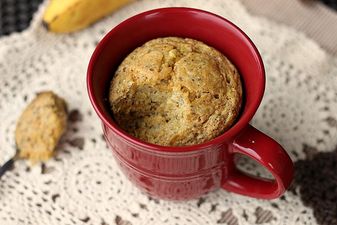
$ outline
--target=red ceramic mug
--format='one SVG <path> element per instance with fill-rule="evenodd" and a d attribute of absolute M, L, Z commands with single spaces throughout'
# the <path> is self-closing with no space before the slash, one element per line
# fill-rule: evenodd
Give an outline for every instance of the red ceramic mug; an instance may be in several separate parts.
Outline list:
<path fill-rule="evenodd" d="M 258 198 L 273 199 L 282 195 L 291 182 L 293 175 L 293 163 L 283 148 L 274 140 L 256 129 L 249 124 L 261 101 L 265 86 L 265 77 L 263 63 L 257 49 L 249 38 L 237 27 L 227 20 L 209 12 L 188 8 L 163 8 L 145 12 L 130 18 L 115 27 L 103 38 L 94 51 L 89 64 L 87 78 L 87 88 L 92 105 L 103 123 L 103 129 L 106 140 L 113 152 L 116 160 L 124 173 L 132 182 L 142 190 L 152 196 L 165 199 L 180 200 L 198 197 L 207 192 L 220 188 L 240 194 Z M 244 100 L 241 114 L 236 123 L 223 134 L 210 141 L 196 145 L 181 147 L 165 147 L 144 142 L 130 135 L 119 128 L 113 119 L 107 99 L 110 82 L 115 70 L 124 58 L 135 48 L 152 39 L 167 36 L 176 36 L 196 39 L 216 48 L 229 58 L 236 66 L 240 72 L 244 90 Z M 275 177 L 272 181 L 248 175 L 238 170 L 234 164 L 233 157 L 237 153 L 249 156 L 267 169 Z"/>

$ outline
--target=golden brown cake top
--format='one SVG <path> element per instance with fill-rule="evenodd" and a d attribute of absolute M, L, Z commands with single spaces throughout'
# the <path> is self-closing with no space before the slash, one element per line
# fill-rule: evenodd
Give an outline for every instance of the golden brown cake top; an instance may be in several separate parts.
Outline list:
<path fill-rule="evenodd" d="M 240 79 L 238 72 L 231 62 L 217 50 L 199 41 L 174 37 L 168 37 L 151 40 L 135 50 L 126 57 L 117 70 L 113 78 L 110 89 L 109 98 L 115 120 L 121 128 L 138 138 L 151 143 L 167 146 L 179 146 L 197 144 L 210 140 L 220 135 L 233 124 L 239 112 L 242 98 L 242 91 Z"/>

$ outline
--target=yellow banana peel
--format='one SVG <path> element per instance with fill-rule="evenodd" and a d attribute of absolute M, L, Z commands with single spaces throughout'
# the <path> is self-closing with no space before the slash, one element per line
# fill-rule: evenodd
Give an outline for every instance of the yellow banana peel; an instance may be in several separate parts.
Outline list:
<path fill-rule="evenodd" d="M 128 3 L 134 0 L 51 0 L 44 14 L 43 19 L 43 23 L 47 28 L 50 31 L 58 33 L 67 33 L 77 31 L 86 27 L 87 27 L 98 20 L 108 15 Z"/>

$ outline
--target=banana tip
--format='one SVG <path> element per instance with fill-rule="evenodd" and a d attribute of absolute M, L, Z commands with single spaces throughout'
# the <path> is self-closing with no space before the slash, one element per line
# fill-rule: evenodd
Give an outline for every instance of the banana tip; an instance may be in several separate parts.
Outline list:
<path fill-rule="evenodd" d="M 45 21 L 43 19 L 42 24 L 42 26 L 47 30 L 49 31 L 50 29 L 49 28 L 49 24 Z"/>

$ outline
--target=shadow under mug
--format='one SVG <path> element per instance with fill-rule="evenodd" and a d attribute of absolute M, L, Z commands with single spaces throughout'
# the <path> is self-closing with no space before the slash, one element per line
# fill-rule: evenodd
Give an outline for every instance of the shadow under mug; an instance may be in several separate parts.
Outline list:
<path fill-rule="evenodd" d="M 257 49 L 248 37 L 237 27 L 226 19 L 205 11 L 189 8 L 162 8 L 145 12 L 132 17 L 123 22 L 111 30 L 98 44 L 90 60 L 87 75 L 87 86 L 90 99 L 93 106 L 103 124 L 103 129 L 106 140 L 113 152 L 115 158 L 125 175 L 138 187 L 149 195 L 163 199 L 180 200 L 195 198 L 215 189 L 222 188 L 232 192 L 257 198 L 272 199 L 281 196 L 290 184 L 293 176 L 293 163 L 283 148 L 274 140 L 251 126 L 249 122 L 255 113 L 261 101 L 264 92 L 265 78 L 263 63 Z M 113 119 L 107 98 L 110 82 L 115 70 L 124 58 L 135 48 L 152 39 L 167 36 L 187 37 L 199 40 L 217 49 L 229 58 L 238 69 L 240 73 L 244 91 L 244 101 L 241 114 L 236 123 L 223 134 L 210 141 L 196 145 L 180 147 L 161 146 L 143 142 L 120 129 Z M 234 163 L 233 158 L 236 153 L 247 155 L 266 168 L 273 176 L 274 180 L 267 180 L 246 174 L 237 169 Z"/>

